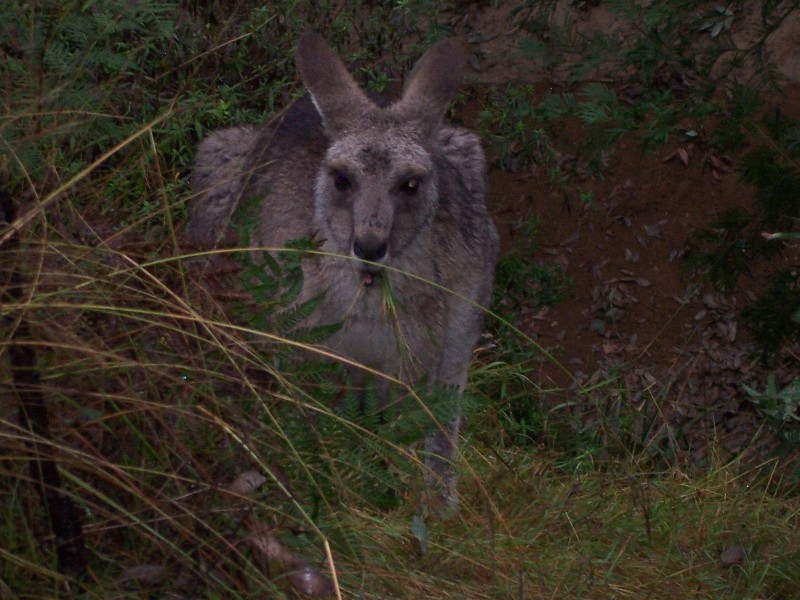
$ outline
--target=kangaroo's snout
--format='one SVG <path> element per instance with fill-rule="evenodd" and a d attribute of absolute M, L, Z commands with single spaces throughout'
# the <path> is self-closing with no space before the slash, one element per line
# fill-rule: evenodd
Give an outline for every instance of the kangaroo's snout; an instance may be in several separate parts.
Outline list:
<path fill-rule="evenodd" d="M 374 235 L 367 235 L 362 237 L 358 237 L 354 240 L 352 250 L 353 256 L 361 261 L 370 261 L 368 262 L 360 262 L 359 267 L 363 273 L 363 284 L 370 287 L 374 281 L 374 275 L 381 271 L 382 267 L 379 263 L 385 262 L 387 255 L 387 244 L 384 238 Z"/>
<path fill-rule="evenodd" d="M 393 216 L 390 203 L 385 202 L 365 205 L 357 202 L 354 208 L 354 220 L 357 224 L 353 232 L 352 255 L 361 262 L 357 263 L 358 268 L 366 273 L 377 273 L 382 269 L 381 265 L 372 263 L 385 263 L 389 256 L 389 237 Z M 361 218 L 361 215 L 369 215 Z"/>
<path fill-rule="evenodd" d="M 382 262 L 386 258 L 387 252 L 387 245 L 385 241 L 372 236 L 354 240 L 353 246 L 353 255 L 357 258 L 366 261 L 378 263 Z M 378 266 L 365 263 L 363 263 L 363 268 L 369 270 L 377 270 Z"/>

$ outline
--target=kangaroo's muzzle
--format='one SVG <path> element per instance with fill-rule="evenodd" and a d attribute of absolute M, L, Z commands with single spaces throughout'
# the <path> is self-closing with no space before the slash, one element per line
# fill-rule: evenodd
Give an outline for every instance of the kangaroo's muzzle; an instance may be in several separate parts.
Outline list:
<path fill-rule="evenodd" d="M 386 241 L 382 238 L 372 235 L 367 235 L 361 238 L 356 238 L 353 243 L 352 254 L 358 261 L 358 265 L 364 276 L 364 284 L 368 286 L 373 284 L 374 279 L 374 275 L 378 274 L 383 268 L 382 263 L 386 261 L 388 250 Z"/>

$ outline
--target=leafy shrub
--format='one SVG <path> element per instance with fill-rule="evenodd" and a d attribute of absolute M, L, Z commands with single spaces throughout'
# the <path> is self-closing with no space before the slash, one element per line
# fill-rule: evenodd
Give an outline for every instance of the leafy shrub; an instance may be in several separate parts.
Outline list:
<path fill-rule="evenodd" d="M 481 117 L 502 132 L 503 145 L 498 147 L 500 164 L 515 167 L 519 159 L 540 162 L 558 154 L 572 155 L 590 165 L 590 172 L 602 173 L 604 166 L 603 154 L 611 151 L 622 134 L 639 130 L 644 148 L 655 149 L 674 137 L 697 136 L 697 130 L 684 131 L 686 121 L 707 123 L 712 143 L 729 150 L 740 146 L 752 128 L 752 120 L 761 104 L 756 85 L 776 89 L 780 80 L 768 65 L 765 47 L 767 38 L 797 6 L 798 2 L 765 5 L 761 15 L 762 26 L 750 44 L 738 48 L 732 38 L 738 15 L 746 9 L 743 0 L 733 2 L 724 7 L 699 7 L 689 0 L 672 0 L 656 3 L 643 3 L 632 0 L 612 0 L 605 3 L 617 18 L 614 31 L 579 31 L 572 18 L 556 21 L 557 2 L 527 0 L 512 10 L 512 17 L 524 33 L 518 44 L 518 55 L 548 69 L 557 87 L 537 102 L 532 85 L 510 87 L 504 96 L 493 97 Z M 580 145 L 567 151 L 538 134 L 550 122 L 568 116 L 576 116 L 585 129 Z M 731 84 L 733 76 L 756 72 L 751 85 Z M 621 82 L 616 88 L 597 81 L 598 76 Z M 535 145 L 552 148 L 544 154 L 532 152 Z M 710 116 L 718 117 L 716 125 L 707 121 Z M 532 145 L 532 135 L 539 135 L 539 141 Z"/>
<path fill-rule="evenodd" d="M 741 276 L 772 259 L 783 250 L 782 241 L 763 235 L 778 231 L 789 235 L 796 230 L 800 213 L 800 142 L 800 123 L 777 112 L 769 115 L 763 120 L 763 129 L 768 138 L 744 155 L 739 168 L 742 179 L 756 188 L 756 203 L 752 209 L 732 209 L 723 214 L 720 219 L 701 230 L 693 237 L 696 247 L 690 258 L 690 265 L 707 276 L 714 285 L 726 291 L 734 290 Z M 800 341 L 800 327 L 796 316 L 800 306 L 800 296 L 797 273 L 787 268 L 774 274 L 772 283 L 761 293 L 760 297 L 743 311 L 743 318 L 753 327 L 760 352 L 764 358 L 772 357 L 784 343 Z"/>
<path fill-rule="evenodd" d="M 760 392 L 746 385 L 743 386 L 751 401 L 764 416 L 776 427 L 783 438 L 796 445 L 800 443 L 800 379 L 794 379 L 782 389 L 778 389 L 774 376 L 769 376 L 767 382 L 765 390 Z"/>

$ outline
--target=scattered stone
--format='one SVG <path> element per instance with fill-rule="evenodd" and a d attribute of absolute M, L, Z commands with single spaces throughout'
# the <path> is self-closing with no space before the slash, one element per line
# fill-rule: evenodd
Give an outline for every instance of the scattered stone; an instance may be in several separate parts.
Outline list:
<path fill-rule="evenodd" d="M 746 559 L 746 552 L 744 547 L 740 546 L 731 546 L 723 549 L 720 556 L 720 561 L 723 566 L 730 566 L 741 563 Z"/>

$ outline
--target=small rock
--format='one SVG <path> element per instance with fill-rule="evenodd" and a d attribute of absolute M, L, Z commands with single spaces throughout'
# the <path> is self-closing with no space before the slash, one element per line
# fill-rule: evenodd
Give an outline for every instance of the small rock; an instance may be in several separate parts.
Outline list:
<path fill-rule="evenodd" d="M 744 561 L 746 557 L 746 552 L 744 547 L 740 546 L 733 546 L 724 548 L 720 556 L 721 565 L 728 566 L 738 564 Z"/>

